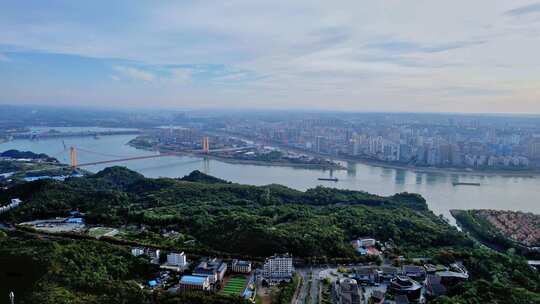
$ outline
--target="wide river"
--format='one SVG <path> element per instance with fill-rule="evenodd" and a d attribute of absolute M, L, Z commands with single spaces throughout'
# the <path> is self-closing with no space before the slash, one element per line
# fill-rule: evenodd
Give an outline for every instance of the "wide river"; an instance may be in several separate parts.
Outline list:
<path fill-rule="evenodd" d="M 478 175 L 447 173 L 419 173 L 404 169 L 392 169 L 357 163 L 347 163 L 348 170 L 333 171 L 333 176 L 338 178 L 339 182 L 328 182 L 316 180 L 320 177 L 329 177 L 330 171 L 287 167 L 265 166 L 226 163 L 216 160 L 186 156 L 178 157 L 174 156 L 123 162 L 114 164 L 127 167 L 143 174 L 148 177 L 181 177 L 196 169 L 223 179 L 245 184 L 262 185 L 277 183 L 301 190 L 305 190 L 319 185 L 365 191 L 382 195 L 389 195 L 399 192 L 418 192 L 426 198 L 430 208 L 436 213 L 452 219 L 449 209 L 493 209 L 520 210 L 540 213 L 540 177 L 517 177 L 493 175 Z M 0 144 L 0 151 L 14 149 L 44 153 L 57 158 L 62 162 L 69 163 L 69 152 L 63 147 L 78 146 L 78 159 L 80 163 L 154 154 L 154 152 L 139 150 L 125 144 L 135 136 L 122 134 L 121 136 L 106 136 L 96 139 L 91 137 L 59 138 L 33 141 L 27 140 L 17 140 Z M 479 182 L 482 186 L 453 186 L 454 181 L 467 182 Z M 85 169 L 95 172 L 113 164 L 90 166 Z M 82 150 L 96 152 L 91 153 Z"/>

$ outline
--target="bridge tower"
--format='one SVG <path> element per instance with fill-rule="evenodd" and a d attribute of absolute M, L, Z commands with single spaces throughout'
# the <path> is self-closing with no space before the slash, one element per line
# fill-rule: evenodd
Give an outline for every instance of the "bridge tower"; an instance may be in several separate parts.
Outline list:
<path fill-rule="evenodd" d="M 72 169 L 76 169 L 77 165 L 78 165 L 77 160 L 77 151 L 75 146 L 71 146 L 70 151 L 71 165 Z"/>
<path fill-rule="evenodd" d="M 210 149 L 209 144 L 209 140 L 208 136 L 205 136 L 203 139 L 203 145 L 202 143 L 203 149 L 203 153 L 208 154 Z"/>

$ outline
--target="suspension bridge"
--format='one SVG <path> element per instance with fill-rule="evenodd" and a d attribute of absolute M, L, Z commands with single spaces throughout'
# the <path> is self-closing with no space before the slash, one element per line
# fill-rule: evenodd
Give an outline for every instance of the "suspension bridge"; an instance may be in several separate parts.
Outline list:
<path fill-rule="evenodd" d="M 129 156 L 125 156 L 103 153 L 94 151 L 80 147 L 72 146 L 68 149 L 64 143 L 64 150 L 57 154 L 62 154 L 69 150 L 70 164 L 73 169 L 103 164 L 131 161 L 156 158 L 176 156 L 182 156 L 188 153 L 202 154 L 205 155 L 215 152 L 230 152 L 246 150 L 254 147 L 254 145 L 216 149 L 211 150 L 208 138 L 206 136 L 203 140 L 202 149 L 196 150 L 188 150 L 180 152 L 168 152 L 151 155 Z M 96 155 L 100 157 L 107 157 L 111 159 L 88 162 L 79 162 L 78 157 L 79 152 L 83 152 L 85 154 L 89 154 Z"/>
<path fill-rule="evenodd" d="M 154 155 L 137 156 L 129 157 L 113 156 L 118 158 L 108 160 L 98 161 L 93 162 L 79 163 L 77 156 L 79 150 L 84 152 L 101 155 L 105 155 L 104 154 L 91 151 L 84 149 L 78 148 L 73 145 L 70 149 L 70 159 L 72 168 L 76 168 L 92 166 L 96 165 L 128 161 L 137 160 L 156 158 L 172 156 L 178 156 L 182 154 L 178 153 L 162 153 Z"/>

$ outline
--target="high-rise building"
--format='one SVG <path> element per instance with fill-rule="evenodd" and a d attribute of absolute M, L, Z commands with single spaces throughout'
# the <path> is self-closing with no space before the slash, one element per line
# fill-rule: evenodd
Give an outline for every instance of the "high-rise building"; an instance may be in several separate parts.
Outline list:
<path fill-rule="evenodd" d="M 186 256 L 184 253 L 185 252 L 179 253 L 173 253 L 175 252 L 167 254 L 167 264 L 181 267 L 185 267 L 187 265 L 187 261 Z"/>
<path fill-rule="evenodd" d="M 529 141 L 528 148 L 529 158 L 535 160 L 540 160 L 540 136 L 533 136 Z"/>
<path fill-rule="evenodd" d="M 266 259 L 263 268 L 263 276 L 270 284 L 274 284 L 278 283 L 282 281 L 290 281 L 292 278 L 294 270 L 292 256 L 288 254 L 282 255 L 275 255 Z"/>

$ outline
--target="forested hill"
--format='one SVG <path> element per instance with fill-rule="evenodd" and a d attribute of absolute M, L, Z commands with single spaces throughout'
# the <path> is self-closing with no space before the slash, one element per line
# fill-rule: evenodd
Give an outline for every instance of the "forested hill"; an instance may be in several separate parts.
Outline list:
<path fill-rule="evenodd" d="M 0 157 L 18 159 L 24 159 L 41 160 L 51 162 L 58 162 L 58 160 L 43 153 L 37 154 L 30 151 L 22 151 L 11 149 L 13 150 L 8 150 L 1 153 L 0 152 Z"/>
<path fill-rule="evenodd" d="M 252 186 L 230 183 L 196 171 L 181 179 L 162 178 L 150 179 L 124 168 L 112 167 L 90 176 L 70 179 L 63 182 L 43 180 L 22 184 L 0 193 L 0 200 L 6 202 L 9 198 L 20 197 L 24 202 L 20 207 L 4 215 L 0 220 L 15 223 L 25 220 L 65 216 L 76 209 L 82 212 L 87 223 L 115 227 L 121 232 L 114 239 L 89 240 L 87 236 L 46 236 L 22 230 L 0 232 L 0 281 L 8 275 L 21 273 L 19 288 L 0 287 L 4 295 L 9 289 L 25 295 L 20 303 L 151 303 L 149 295 L 141 291 L 134 282 L 147 279 L 148 263 L 129 255 L 128 247 L 109 244 L 138 244 L 185 252 L 193 259 L 199 256 L 213 256 L 259 260 L 275 253 L 289 252 L 307 262 L 339 263 L 365 261 L 351 248 L 350 241 L 360 236 L 370 236 L 384 242 L 392 240 L 391 256 L 420 257 L 431 258 L 433 263 L 463 262 L 471 275 L 470 280 L 449 289 L 447 296 L 439 297 L 434 304 L 461 303 L 540 303 L 540 276 L 530 268 L 525 260 L 511 251 L 501 254 L 476 245 L 471 239 L 429 211 L 423 197 L 406 193 L 383 197 L 363 192 L 340 190 L 320 187 L 303 192 L 278 185 Z M 192 298 L 160 303 L 240 303 L 239 299 L 201 298 L 196 300 Z M 170 231 L 175 231 L 175 238 L 168 237 Z"/>
<path fill-rule="evenodd" d="M 196 240 L 199 247 L 221 252 L 262 257 L 278 252 L 291 252 L 297 256 L 311 257 L 315 256 L 350 257 L 355 255 L 348 242 L 359 236 L 372 236 L 385 241 L 391 239 L 410 252 L 426 251 L 447 246 L 462 245 L 469 242 L 462 234 L 428 210 L 425 200 L 420 195 L 405 193 L 384 197 L 362 192 L 319 187 L 302 192 L 279 185 L 253 186 L 230 183 L 196 171 L 181 179 L 162 178 L 150 179 L 125 168 L 111 167 L 91 176 L 69 179 L 64 182 L 48 181 L 38 181 L 17 186 L 0 195 L 1 200 L 19 196 L 26 203 L 6 217 L 13 222 L 66 215 L 72 210 L 77 209 L 84 213 L 88 223 L 121 227 L 134 224 L 150 227 L 150 232 L 165 229 L 179 231 L 187 238 Z"/>

